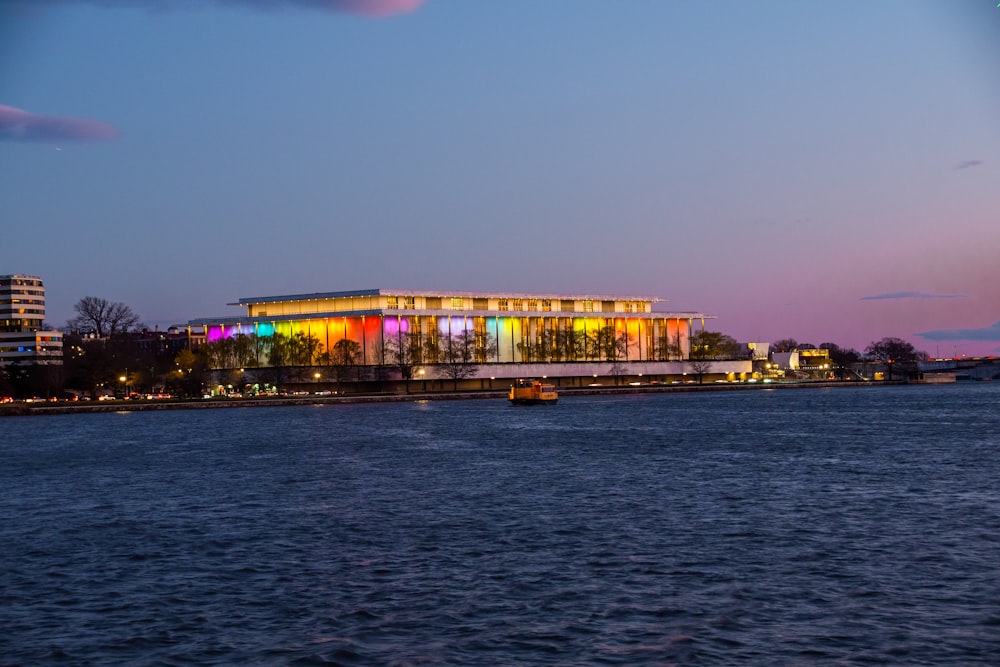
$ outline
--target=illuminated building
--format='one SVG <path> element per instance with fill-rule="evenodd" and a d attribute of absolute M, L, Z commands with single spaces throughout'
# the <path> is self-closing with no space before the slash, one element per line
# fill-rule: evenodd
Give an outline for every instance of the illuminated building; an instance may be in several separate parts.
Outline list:
<path fill-rule="evenodd" d="M 16 275 L 0 275 L 0 365 L 8 365 L 16 362 L 26 364 L 62 364 L 62 332 L 44 330 L 45 306 L 45 292 L 43 281 L 36 276 Z"/>
<path fill-rule="evenodd" d="M 688 357 L 690 335 L 697 326 L 703 328 L 706 315 L 693 312 L 656 312 L 652 306 L 662 300 L 648 296 L 531 293 L 455 292 L 375 289 L 265 297 L 243 298 L 230 305 L 245 308 L 245 316 L 194 320 L 188 324 L 205 327 L 208 343 L 241 336 L 267 337 L 304 335 L 317 340 L 322 350 L 333 351 L 338 342 L 346 339 L 356 344 L 358 367 L 393 367 L 402 348 L 414 357 L 408 361 L 432 371 L 435 365 L 447 362 L 444 352 L 461 340 L 473 350 L 466 362 L 478 366 L 470 378 L 522 377 L 528 375 L 571 377 L 607 375 L 609 363 L 628 366 L 629 375 L 682 374 L 681 360 Z M 742 362 L 730 369 L 720 362 L 718 372 L 743 372 Z"/>

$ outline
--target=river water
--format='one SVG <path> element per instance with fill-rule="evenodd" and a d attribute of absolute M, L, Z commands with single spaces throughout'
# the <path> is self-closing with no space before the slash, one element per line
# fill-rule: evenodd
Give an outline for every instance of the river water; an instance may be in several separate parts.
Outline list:
<path fill-rule="evenodd" d="M 556 407 L 514 408 L 499 400 L 207 410 L 7 418 L 0 422 L 0 665 L 858 665 L 1000 664 L 1000 382 L 947 386 L 904 386 L 563 398 Z"/>

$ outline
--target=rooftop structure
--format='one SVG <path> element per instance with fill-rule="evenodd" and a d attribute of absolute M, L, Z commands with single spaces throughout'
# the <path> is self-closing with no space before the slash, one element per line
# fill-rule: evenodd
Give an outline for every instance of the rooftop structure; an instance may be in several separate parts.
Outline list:
<path fill-rule="evenodd" d="M 45 289 L 42 280 L 36 276 L 15 274 L 0 276 L 0 365 L 8 365 L 16 362 L 27 364 L 62 364 L 62 333 L 44 329 L 45 307 Z"/>

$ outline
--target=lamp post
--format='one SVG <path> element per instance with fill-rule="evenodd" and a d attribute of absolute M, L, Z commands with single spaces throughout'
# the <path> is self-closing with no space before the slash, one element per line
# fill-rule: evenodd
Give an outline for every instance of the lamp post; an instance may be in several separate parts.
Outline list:
<path fill-rule="evenodd" d="M 120 382 L 122 383 L 123 389 L 123 398 L 127 399 L 129 395 L 127 381 L 128 383 L 127 368 L 125 374 L 119 377 Z"/>

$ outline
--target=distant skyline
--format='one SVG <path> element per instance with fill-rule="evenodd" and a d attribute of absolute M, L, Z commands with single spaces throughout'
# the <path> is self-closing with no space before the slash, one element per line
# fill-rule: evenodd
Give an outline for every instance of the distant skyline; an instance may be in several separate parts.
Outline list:
<path fill-rule="evenodd" d="M 848 0 L 835 3 L 613 0 L 191 0 L 169 4 L 150 0 L 0 0 L 0 274 L 26 273 L 45 280 L 49 323 L 62 327 L 79 298 L 90 295 L 127 303 L 150 325 L 168 326 L 201 317 L 237 315 L 240 297 L 377 288 L 657 295 L 664 310 L 703 312 L 717 317 L 708 326 L 744 341 L 832 342 L 860 349 L 879 337 L 899 336 L 934 356 L 1000 354 L 1000 8 L 991 0 Z"/>

